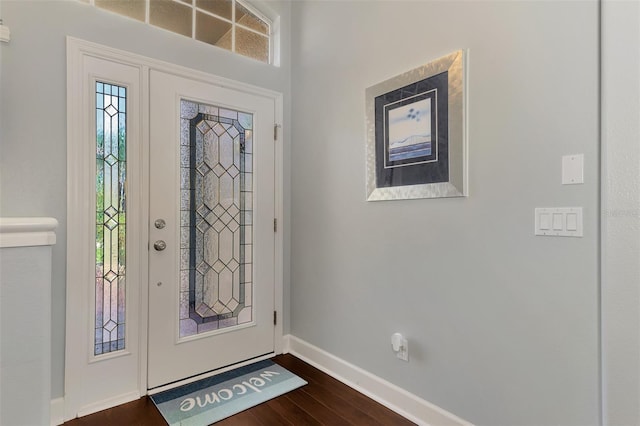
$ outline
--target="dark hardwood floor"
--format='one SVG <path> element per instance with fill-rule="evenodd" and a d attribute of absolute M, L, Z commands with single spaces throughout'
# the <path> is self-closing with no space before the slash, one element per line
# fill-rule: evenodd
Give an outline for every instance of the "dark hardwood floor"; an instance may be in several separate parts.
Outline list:
<path fill-rule="evenodd" d="M 287 354 L 275 356 L 272 360 L 306 380 L 309 384 L 221 421 L 215 424 L 222 426 L 318 425 L 365 425 L 369 426 L 392 425 L 410 425 L 414 424 L 378 403 L 365 396 L 299 359 Z M 147 396 L 138 400 L 64 423 L 65 426 L 133 425 L 142 426 L 167 425 L 151 400 Z"/>

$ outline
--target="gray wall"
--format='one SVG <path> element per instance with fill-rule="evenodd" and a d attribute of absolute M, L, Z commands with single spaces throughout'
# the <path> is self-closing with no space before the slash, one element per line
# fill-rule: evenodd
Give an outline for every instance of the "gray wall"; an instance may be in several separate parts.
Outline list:
<path fill-rule="evenodd" d="M 0 132 L 0 216 L 51 216 L 59 220 L 58 241 L 53 251 L 52 320 L 52 394 L 53 398 L 63 396 L 64 360 L 66 233 L 66 62 L 65 39 L 68 35 L 279 91 L 284 94 L 285 110 L 284 139 L 289 142 L 290 86 L 290 5 L 286 2 L 268 2 L 268 6 L 282 17 L 282 44 L 281 67 L 269 66 L 129 19 L 114 15 L 75 1 L 2 1 L 2 18 L 11 30 L 12 42 L 0 46 L 2 78 L 0 82 L 2 121 Z M 285 251 L 289 252 L 289 214 L 285 218 Z M 289 193 L 289 167 L 285 171 L 285 194 Z M 288 262 L 285 266 L 285 294 L 288 294 Z M 289 198 L 285 196 L 285 211 L 289 212 Z"/>
<path fill-rule="evenodd" d="M 599 423 L 598 211 L 599 205 L 598 4 L 594 1 L 568 2 L 397 2 L 293 2 L 292 85 L 293 90 L 291 316 L 292 334 L 388 380 L 472 422 L 490 425 L 591 425 Z M 365 201 L 365 149 L 364 94 L 365 88 L 460 48 L 470 48 L 469 113 L 470 197 L 369 203 Z M 534 237 L 534 207 L 584 206 L 584 238 Z M 585 153 L 585 185 L 561 186 L 561 155 Z M 398 330 L 409 337 L 410 363 L 403 363 L 390 352 L 390 335 Z"/>
<path fill-rule="evenodd" d="M 603 192 L 602 233 L 602 320 L 604 425 L 640 425 L 640 186 L 640 59 L 640 1 L 614 1 L 608 0 L 603 3 L 602 35 L 603 39 L 602 95 Z"/>
<path fill-rule="evenodd" d="M 0 247 L 0 333 L 1 339 L 0 348 L 0 424 L 18 426 L 43 425 L 49 424 L 50 418 L 51 375 L 50 352 L 51 347 L 49 318 L 51 310 L 50 288 L 51 274 L 51 246 Z M 29 307 L 28 315 L 24 314 L 25 306 Z"/>

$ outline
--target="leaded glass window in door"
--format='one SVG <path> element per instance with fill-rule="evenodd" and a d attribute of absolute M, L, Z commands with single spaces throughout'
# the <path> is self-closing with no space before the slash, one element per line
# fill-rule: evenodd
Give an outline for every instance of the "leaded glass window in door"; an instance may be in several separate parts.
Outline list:
<path fill-rule="evenodd" d="M 126 248 L 126 165 L 127 121 L 126 116 L 127 88 L 102 82 L 96 82 L 95 90 L 96 102 L 96 196 L 95 306 L 94 356 L 125 349 L 125 304 L 126 288 L 125 284 Z"/>
<path fill-rule="evenodd" d="M 245 112 L 181 100 L 181 186 L 180 303 L 180 338 L 252 322 L 252 201 L 253 115 Z"/>

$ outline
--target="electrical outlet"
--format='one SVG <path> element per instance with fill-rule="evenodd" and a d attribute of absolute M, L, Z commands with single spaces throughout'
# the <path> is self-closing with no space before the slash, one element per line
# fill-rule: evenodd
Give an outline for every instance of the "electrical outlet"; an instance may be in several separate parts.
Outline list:
<path fill-rule="evenodd" d="M 408 362 L 409 360 L 409 352 L 407 339 L 402 339 L 402 344 L 399 351 L 396 354 L 398 358 L 404 361 Z"/>
<path fill-rule="evenodd" d="M 391 341 L 392 345 L 392 349 L 396 354 L 398 358 L 408 362 L 408 342 L 406 338 L 402 334 L 398 333 L 393 333 Z"/>

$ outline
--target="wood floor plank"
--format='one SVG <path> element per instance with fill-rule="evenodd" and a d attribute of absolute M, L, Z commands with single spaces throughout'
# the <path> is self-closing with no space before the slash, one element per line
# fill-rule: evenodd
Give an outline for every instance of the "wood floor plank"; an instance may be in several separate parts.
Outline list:
<path fill-rule="evenodd" d="M 284 395 L 288 399 L 292 401 L 296 406 L 301 407 L 311 416 L 322 424 L 330 424 L 336 426 L 352 426 L 352 423 L 343 418 L 339 413 L 328 407 L 320 403 L 302 389 L 298 391 L 290 392 Z"/>
<path fill-rule="evenodd" d="M 264 405 L 268 405 L 276 411 L 292 425 L 319 426 L 322 424 L 300 407 L 295 404 L 283 395 L 269 401 Z"/>
<path fill-rule="evenodd" d="M 312 384 L 311 386 L 305 386 L 302 390 L 314 398 L 319 402 L 324 405 L 331 408 L 335 411 L 339 412 L 344 419 L 355 425 L 385 426 L 366 412 L 361 410 L 333 393 L 327 391 L 321 387 Z"/>
<path fill-rule="evenodd" d="M 311 383 L 320 388 L 327 393 L 341 398 L 351 405 L 361 410 L 366 410 L 369 416 L 374 417 L 384 425 L 414 425 L 414 423 L 406 419 L 384 406 L 356 391 L 343 383 L 319 370 L 307 363 L 288 354 L 278 357 L 275 361 L 292 372 Z"/>
<path fill-rule="evenodd" d="M 278 425 L 289 426 L 294 424 L 290 422 L 286 416 L 284 416 L 270 404 L 275 400 L 270 400 L 249 409 L 253 415 L 265 426 Z"/>
<path fill-rule="evenodd" d="M 64 425 L 77 426 L 87 426 L 116 425 L 118 424 L 136 426 L 154 426 L 167 424 L 164 419 L 151 400 L 146 396 L 137 400 L 106 410 L 101 411 L 90 415 L 72 420 L 64 423 Z"/>
<path fill-rule="evenodd" d="M 255 409 L 251 409 L 246 411 L 250 414 L 259 422 L 264 426 L 272 426 L 272 424 L 268 422 L 264 419 L 259 416 L 259 411 L 253 410 Z M 282 420 L 280 424 L 284 426 L 288 426 L 289 422 L 285 420 Z M 272 408 L 269 409 L 273 410 Z"/>
<path fill-rule="evenodd" d="M 369 426 L 414 425 L 412 423 L 385 407 L 292 355 L 278 355 L 272 360 L 308 381 L 307 385 L 218 422 L 216 425 L 229 426 L 355 426 L 364 425 Z M 64 423 L 65 426 L 109 426 L 116 425 L 139 426 L 156 426 L 167 425 L 162 416 L 148 396 L 135 401 Z"/>
<path fill-rule="evenodd" d="M 251 409 L 249 409 L 222 420 L 216 423 L 216 425 L 223 426 L 265 426 L 263 422 L 252 413 Z"/>

